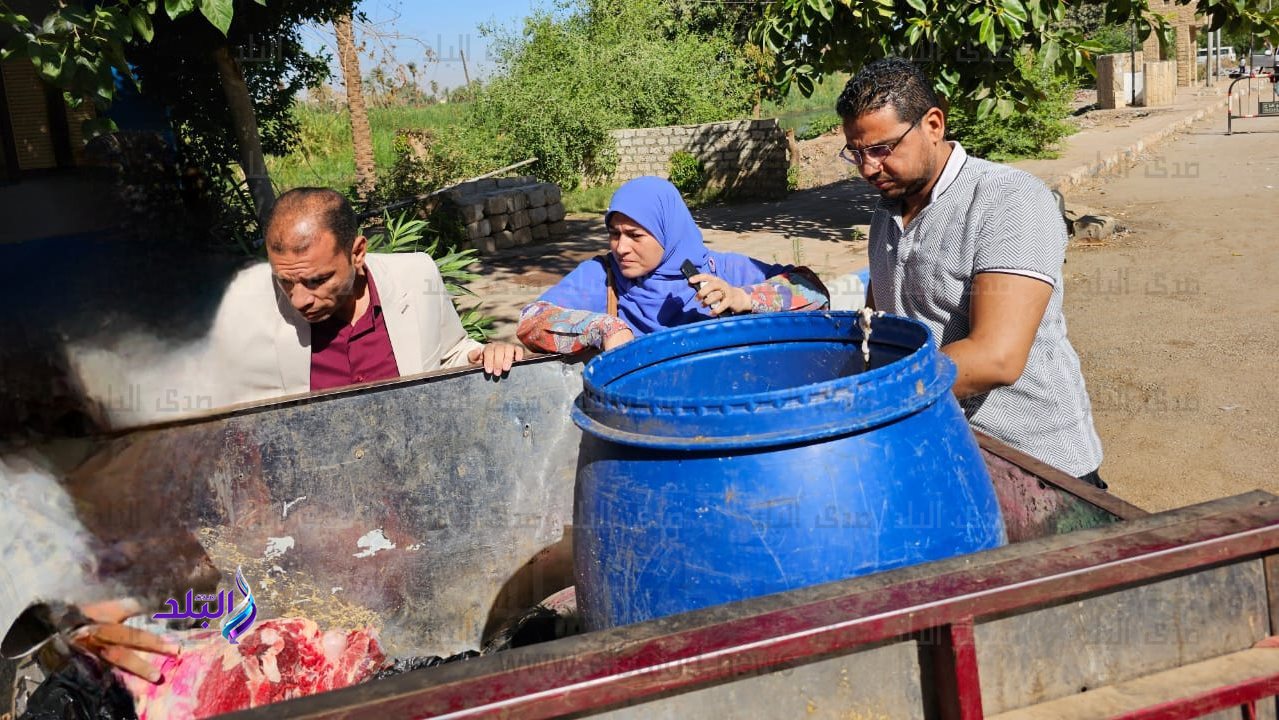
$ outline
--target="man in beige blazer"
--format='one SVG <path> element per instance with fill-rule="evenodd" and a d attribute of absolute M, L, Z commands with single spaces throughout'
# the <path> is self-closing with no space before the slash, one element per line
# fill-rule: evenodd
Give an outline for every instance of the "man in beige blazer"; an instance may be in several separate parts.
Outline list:
<path fill-rule="evenodd" d="M 243 402 L 480 363 L 488 374 L 501 375 L 523 356 L 523 348 L 507 343 L 481 344 L 467 337 L 435 262 L 426 254 L 368 254 L 349 202 L 338 192 L 319 188 L 297 188 L 279 197 L 265 233 L 269 261 L 242 270 L 227 288 L 210 336 L 215 406 Z"/>

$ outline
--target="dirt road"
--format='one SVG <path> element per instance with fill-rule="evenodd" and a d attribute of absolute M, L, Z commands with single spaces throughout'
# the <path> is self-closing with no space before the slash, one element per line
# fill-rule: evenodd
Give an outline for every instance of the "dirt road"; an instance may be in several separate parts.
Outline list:
<path fill-rule="evenodd" d="M 1224 136 L 1224 119 L 1216 116 L 1156 148 L 1149 159 L 1121 176 L 1074 192 L 1069 199 L 1119 218 L 1132 231 L 1098 245 L 1072 247 L 1065 265 L 1067 318 L 1071 340 L 1079 352 L 1106 455 L 1102 473 L 1117 494 L 1149 510 L 1165 509 L 1259 488 L 1279 493 L 1279 361 L 1279 249 L 1279 118 L 1248 120 L 1247 132 Z"/>

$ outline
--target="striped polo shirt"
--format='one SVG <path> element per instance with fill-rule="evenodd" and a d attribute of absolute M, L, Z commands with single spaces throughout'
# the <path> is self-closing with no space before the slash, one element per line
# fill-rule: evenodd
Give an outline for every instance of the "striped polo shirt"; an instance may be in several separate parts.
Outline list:
<path fill-rule="evenodd" d="M 959 143 L 952 142 L 952 153 L 931 194 L 931 202 L 919 212 L 908 227 L 903 228 L 900 201 L 881 199 L 871 221 L 869 251 L 871 288 L 876 308 L 925 322 L 940 347 L 969 336 L 969 298 L 973 277 L 980 273 L 1005 273 L 1031 277 L 1053 285 L 1052 295 L 1040 323 L 1023 373 L 1014 384 L 960 401 L 972 426 L 1078 478 L 1100 467 L 1103 450 L 1093 424 L 1091 408 L 1076 352 L 1068 341 L 1064 315 L 1062 269 L 1068 236 L 1056 200 L 1041 180 L 1015 168 L 969 157 Z"/>

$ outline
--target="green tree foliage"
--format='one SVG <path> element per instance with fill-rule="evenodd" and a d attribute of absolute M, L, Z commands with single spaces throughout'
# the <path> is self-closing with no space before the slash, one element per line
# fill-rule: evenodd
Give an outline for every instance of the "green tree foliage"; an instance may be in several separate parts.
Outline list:
<path fill-rule="evenodd" d="M 126 53 L 127 46 L 152 42 L 155 35 L 155 23 L 163 18 L 175 20 L 194 14 L 197 9 L 196 0 L 167 0 L 161 8 L 160 0 L 119 0 L 86 6 L 77 3 L 59 4 L 43 17 L 28 16 L 16 11 L 6 2 L 0 1 L 0 24 L 7 29 L 8 42 L 0 52 L 0 61 L 21 55 L 31 60 L 42 79 L 65 92 L 67 101 L 74 106 L 86 100 L 92 101 L 101 109 L 108 107 L 117 95 L 113 71 L 125 78 L 134 78 Z M 234 0 L 203 0 L 198 7 L 208 29 L 226 35 L 234 14 Z M 91 132 L 110 130 L 114 124 L 104 119 L 89 126 Z"/>
<path fill-rule="evenodd" d="M 288 115 L 296 93 L 327 78 L 327 59 L 304 52 L 298 30 L 304 22 L 324 22 L 337 13 L 350 10 L 358 0 L 159 0 L 119 0 L 95 3 L 60 3 L 44 17 L 25 16 L 0 0 L 0 23 L 12 33 L 0 57 L 24 56 L 31 60 L 44 80 L 63 90 L 72 106 L 88 99 L 105 111 L 117 97 L 117 74 L 150 99 L 171 108 L 178 129 L 198 141 L 204 154 L 227 162 L 235 156 L 227 151 L 229 134 L 227 104 L 210 54 L 219 45 L 230 45 L 241 58 L 241 67 L 251 91 L 267 151 L 288 145 L 297 132 Z M 113 129 L 105 117 L 90 127 L 95 132 Z"/>
<path fill-rule="evenodd" d="M 415 139 L 404 133 L 397 134 L 393 142 L 394 162 L 379 180 L 373 203 L 394 201 L 469 178 L 478 176 L 516 162 L 513 158 L 524 159 L 524 151 L 514 146 L 508 134 L 474 123 L 473 111 L 469 110 L 459 122 L 427 131 L 414 133 Z"/>
<path fill-rule="evenodd" d="M 948 135 L 961 142 L 967 151 L 977 156 L 997 161 L 1008 161 L 1051 154 L 1057 144 L 1075 129 L 1065 118 L 1069 115 L 1075 88 L 1075 83 L 1055 75 L 1042 63 L 1037 62 L 1033 55 L 1026 54 L 1017 59 L 1018 70 L 1032 78 L 1042 99 L 1032 102 L 1025 111 L 1004 116 L 993 113 L 978 119 L 971 110 L 953 106 L 947 114 Z"/>
<path fill-rule="evenodd" d="M 665 0 L 670 11 L 663 19 L 662 27 L 666 35 L 673 38 L 688 32 L 704 36 L 725 33 L 737 44 L 748 43 L 752 27 L 764 16 L 765 3 L 735 2 L 706 2 L 702 0 Z"/>
<path fill-rule="evenodd" d="M 1239 57 L 1244 58 L 1251 52 L 1261 53 L 1268 47 L 1265 38 L 1256 36 L 1246 29 L 1236 28 L 1222 31 L 1221 38 L 1223 45 L 1234 48 Z M 1207 35 L 1200 33 L 1199 42 L 1200 47 L 1206 47 Z"/>
<path fill-rule="evenodd" d="M 559 12 L 539 12 L 528 18 L 518 34 L 488 29 L 495 42 L 497 71 L 492 80 L 476 93 L 468 123 L 451 136 L 442 133 L 431 152 L 462 167 L 477 146 L 489 146 L 510 163 L 532 156 L 540 158 L 535 173 L 572 189 L 583 177 L 606 176 L 615 165 L 609 129 L 699 123 L 743 116 L 754 100 L 748 77 L 750 68 L 728 30 L 700 31 L 682 25 L 671 4 L 662 0 L 580 0 Z"/>
<path fill-rule="evenodd" d="M 219 42 L 228 42 L 236 51 L 258 122 L 264 153 L 280 155 L 289 152 L 298 140 L 298 123 L 292 110 L 297 94 L 329 78 L 329 57 L 308 53 L 303 47 L 299 29 L 307 22 L 324 22 L 334 14 L 350 10 L 355 0 L 274 0 L 265 6 L 241 0 L 225 38 L 196 17 L 158 18 L 153 42 L 129 46 L 127 53 L 146 96 L 165 104 L 189 160 L 212 171 L 229 166 L 237 157 L 231 116 L 211 52 Z"/>
<path fill-rule="evenodd" d="M 772 70 L 777 61 L 775 55 L 751 40 L 751 31 L 764 15 L 766 3 L 750 2 L 707 2 L 703 0 L 665 0 L 673 13 L 666 26 L 667 36 L 673 38 L 682 33 L 691 33 L 704 36 L 715 35 L 727 36 L 736 48 L 744 68 L 744 77 L 749 83 L 756 109 L 766 101 L 779 99 L 777 89 L 771 81 Z"/>
<path fill-rule="evenodd" d="M 672 184 L 685 196 L 689 196 L 701 190 L 706 184 L 705 170 L 701 162 L 693 155 L 684 151 L 677 151 L 669 157 L 669 178 Z"/>
<path fill-rule="evenodd" d="M 1131 23 L 1123 25 L 1108 24 L 1106 17 L 1106 9 L 1104 0 L 1087 0 L 1068 5 L 1063 24 L 1088 40 L 1094 41 L 1099 47 L 1098 54 L 1126 52 L 1131 50 L 1135 40 Z"/>
<path fill-rule="evenodd" d="M 433 258 L 445 284 L 445 288 L 454 299 L 455 307 L 459 297 L 477 297 L 465 284 L 481 277 L 467 269 L 477 261 L 477 251 L 469 248 L 460 250 L 450 247 L 428 222 L 414 217 L 407 211 L 393 217 L 385 212 L 380 226 L 362 229 L 362 233 L 368 238 L 368 251 L 381 253 L 424 252 Z M 478 341 L 487 341 L 491 335 L 495 318 L 483 314 L 478 308 L 466 309 L 458 307 L 459 317 L 468 336 Z"/>
<path fill-rule="evenodd" d="M 1064 24 L 1073 28 L 1085 36 L 1089 36 L 1106 26 L 1106 9 L 1104 0 L 1085 0 L 1068 5 L 1065 12 Z"/>
<path fill-rule="evenodd" d="M 187 151 L 217 167 L 236 159 L 226 99 L 211 55 L 215 48 L 228 44 L 240 59 L 240 66 L 250 91 L 266 152 L 283 153 L 296 141 L 297 127 L 290 111 L 297 93 L 328 78 L 328 58 L 305 52 L 299 32 L 305 22 L 327 22 L 334 16 L 351 10 L 358 0 L 143 0 L 120 0 L 96 3 L 87 8 L 75 3 L 59 4 L 43 18 L 23 16 L 0 0 L 0 22 L 13 32 L 1 56 L 28 56 L 44 80 L 64 90 L 71 105 L 88 99 L 105 111 L 117 97 L 117 83 L 113 71 L 152 101 L 165 105 Z M 112 129 L 109 120 L 103 119 L 93 128 L 98 131 Z"/>
<path fill-rule="evenodd" d="M 1013 62 L 1022 51 L 1034 52 L 1053 74 L 1070 80 L 1095 72 L 1094 58 L 1104 47 L 1065 20 L 1068 3 L 1062 0 L 828 0 L 774 0 L 752 36 L 777 55 L 776 78 L 783 87 L 794 83 L 807 95 L 817 77 L 830 72 L 854 70 L 882 56 L 898 55 L 917 59 L 934 81 L 936 90 L 954 106 L 970 108 L 980 117 L 994 111 L 1003 117 L 1028 107 L 1031 102 L 1043 97 L 1031 70 Z M 1279 3 L 1272 10 L 1250 0 L 1178 0 L 1178 4 L 1192 4 L 1210 20 L 1211 27 L 1263 35 L 1279 43 Z M 1171 29 L 1160 15 L 1150 10 L 1148 0 L 1103 0 L 1103 24 L 1114 26 L 1136 25 L 1139 41 L 1156 32 L 1170 45 Z"/>
<path fill-rule="evenodd" d="M 190 183 L 205 196 L 199 222 L 217 243 L 230 242 L 250 246 L 256 242 L 255 218 L 267 209 L 274 194 L 264 177 L 251 177 L 252 198 L 239 184 L 231 170 L 234 162 L 261 161 L 255 145 L 270 153 L 284 154 L 297 142 L 298 128 L 291 110 L 296 94 L 328 77 L 328 59 L 305 52 L 298 32 L 306 22 L 325 22 L 351 10 L 357 0 L 181 0 L 104 0 L 94 3 L 58 3 L 42 18 L 24 16 L 0 0 L 0 27 L 8 27 L 5 56 L 25 56 L 34 63 L 43 79 L 62 90 L 70 104 L 92 100 L 101 112 L 88 130 L 90 135 L 113 129 L 113 123 L 101 115 L 117 99 L 117 75 L 153 104 L 165 108 L 187 164 L 202 168 L 212 182 Z M 245 90 L 226 87 L 228 62 Z M 232 58 L 219 67 L 216 56 Z"/>

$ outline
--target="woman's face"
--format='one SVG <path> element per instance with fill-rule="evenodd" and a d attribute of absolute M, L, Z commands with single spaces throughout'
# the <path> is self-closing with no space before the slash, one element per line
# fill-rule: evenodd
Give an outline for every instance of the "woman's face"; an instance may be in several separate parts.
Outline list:
<path fill-rule="evenodd" d="M 611 251 L 624 277 L 631 279 L 643 277 L 653 272 L 660 264 L 665 251 L 660 242 L 644 228 L 624 213 L 614 211 L 608 219 L 608 228 Z"/>

